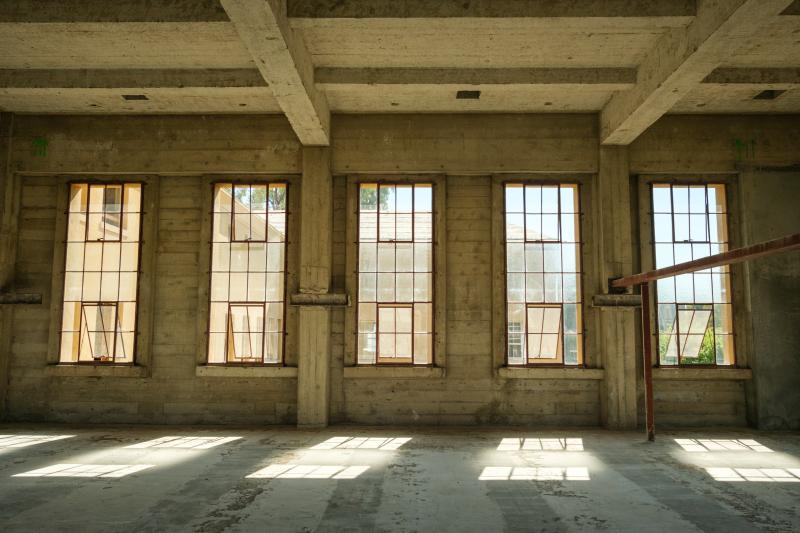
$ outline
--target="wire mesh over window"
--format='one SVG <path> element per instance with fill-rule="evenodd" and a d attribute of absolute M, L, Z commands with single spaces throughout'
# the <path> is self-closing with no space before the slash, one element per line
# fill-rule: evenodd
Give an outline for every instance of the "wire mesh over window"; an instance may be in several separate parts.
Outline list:
<path fill-rule="evenodd" d="M 60 349 L 60 362 L 65 363 L 130 363 L 134 362 L 140 244 L 141 201 L 142 185 L 138 183 L 98 184 L 70 184 L 67 231 L 65 277 Z"/>
<path fill-rule="evenodd" d="M 243 184 L 221 183 L 214 186 L 208 358 L 208 364 L 280 364 L 283 360 L 285 309 L 285 274 L 287 207 L 287 185 L 282 183 Z"/>
<path fill-rule="evenodd" d="M 583 363 L 579 189 L 577 184 L 545 185 L 531 185 L 520 183 L 507 183 L 505 187 L 505 228 L 507 327 L 507 365 L 561 364 L 578 365 Z"/>
<path fill-rule="evenodd" d="M 358 299 L 357 322 L 357 364 L 407 364 L 424 365 L 433 363 L 433 188 L 431 184 L 400 184 L 364 183 L 359 186 Z"/>
<path fill-rule="evenodd" d="M 730 365 L 734 363 L 730 277 L 729 266 L 722 266 L 659 280 L 656 289 L 659 359 L 660 365 Z M 725 186 L 720 184 L 694 185 L 652 184 L 653 227 L 656 269 L 714 255 L 728 250 L 727 210 Z"/>

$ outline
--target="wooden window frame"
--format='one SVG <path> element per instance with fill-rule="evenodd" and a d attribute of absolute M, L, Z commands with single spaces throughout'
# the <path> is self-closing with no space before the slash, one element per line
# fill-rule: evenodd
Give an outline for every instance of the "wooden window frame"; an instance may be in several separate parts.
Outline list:
<path fill-rule="evenodd" d="M 578 379 L 594 376 L 594 368 L 599 364 L 598 327 L 598 311 L 589 305 L 595 286 L 600 283 L 595 262 L 598 252 L 596 248 L 594 217 L 597 208 L 594 203 L 594 191 L 595 175 L 577 172 L 573 173 L 519 173 L 493 175 L 491 183 L 492 221 L 492 347 L 495 374 L 504 377 L 525 377 L 533 379 L 548 372 L 566 372 Z M 579 208 L 580 240 L 579 245 L 581 326 L 583 349 L 582 361 L 576 365 L 560 363 L 544 363 L 508 364 L 506 263 L 505 216 L 505 184 L 552 186 L 566 184 L 577 185 Z M 527 350 L 524 354 L 527 361 Z"/>
<path fill-rule="evenodd" d="M 159 177 L 155 175 L 135 175 L 123 174 L 111 176 L 83 175 L 54 175 L 58 190 L 53 255 L 53 274 L 49 297 L 50 317 L 47 363 L 52 369 L 48 375 L 64 375 L 89 377 L 104 376 L 127 377 L 144 377 L 150 374 L 153 332 L 153 306 L 159 199 Z M 62 324 L 66 257 L 66 239 L 68 228 L 70 189 L 72 184 L 85 184 L 93 185 L 110 185 L 130 183 L 141 183 L 140 237 L 135 326 L 133 361 L 128 363 L 84 361 L 64 362 L 60 360 L 60 336 Z"/>
<path fill-rule="evenodd" d="M 640 237 L 639 241 L 641 269 L 643 272 L 655 269 L 655 235 L 652 190 L 653 184 L 685 186 L 690 185 L 696 186 L 723 185 L 725 189 L 728 250 L 741 246 L 741 226 L 739 209 L 738 174 L 706 174 L 702 173 L 682 174 L 645 174 L 638 176 L 639 221 Z M 655 288 L 649 311 L 651 324 L 650 341 L 655 348 L 653 356 L 652 367 L 667 369 L 693 369 L 709 372 L 747 367 L 747 356 L 743 348 L 747 346 L 745 319 L 742 309 L 746 308 L 744 300 L 745 288 L 741 265 L 729 265 L 729 269 L 731 297 L 729 303 L 731 307 L 731 321 L 732 361 L 731 365 L 711 364 L 685 364 L 669 365 L 661 364 L 658 340 L 657 288 Z M 701 241 L 689 241 L 689 244 L 705 244 Z"/>
<path fill-rule="evenodd" d="M 346 291 L 353 304 L 345 309 L 345 348 L 344 361 L 345 367 L 357 367 L 361 369 L 375 369 L 379 372 L 392 368 L 404 367 L 412 369 L 445 368 L 446 354 L 446 219 L 445 206 L 447 178 L 439 174 L 397 174 L 365 175 L 360 174 L 346 176 L 346 256 L 345 260 L 346 278 Z M 376 364 L 358 364 L 357 351 L 358 264 L 359 242 L 358 234 L 359 214 L 359 188 L 362 183 L 373 183 L 389 185 L 411 185 L 428 183 L 432 185 L 432 212 L 433 228 L 432 232 L 433 255 L 432 318 L 432 345 L 431 362 L 427 364 L 399 363 L 379 363 L 376 341 Z"/>
<path fill-rule="evenodd" d="M 196 375 L 207 377 L 241 377 L 245 375 L 253 377 L 296 377 L 292 371 L 297 364 L 298 309 L 289 304 L 289 295 L 298 292 L 299 250 L 299 235 L 300 225 L 298 215 L 302 184 L 299 176 L 295 174 L 239 174 L 235 176 L 215 175 L 204 175 L 199 178 L 202 190 L 202 205 L 201 232 L 199 242 L 199 264 L 198 307 L 196 333 Z M 224 363 L 208 363 L 208 353 L 211 299 L 210 301 L 214 192 L 214 188 L 221 183 L 230 183 L 236 185 L 257 185 L 284 184 L 287 191 L 285 248 L 284 253 L 284 323 L 281 337 L 283 346 L 281 360 L 277 362 L 247 363 L 227 362 L 227 350 Z M 228 301 L 229 306 L 238 302 Z M 256 241 L 236 241 L 241 242 L 260 242 Z"/>

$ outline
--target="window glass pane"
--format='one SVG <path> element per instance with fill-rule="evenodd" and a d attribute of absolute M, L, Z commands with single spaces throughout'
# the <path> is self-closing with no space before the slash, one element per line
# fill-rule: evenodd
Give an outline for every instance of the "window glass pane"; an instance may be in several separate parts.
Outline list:
<path fill-rule="evenodd" d="M 542 187 L 541 191 L 542 201 L 542 206 L 541 213 L 559 213 L 559 187 Z"/>
<path fill-rule="evenodd" d="M 416 185 L 414 188 L 414 211 L 417 213 L 432 212 L 432 186 L 428 185 Z"/>
<path fill-rule="evenodd" d="M 671 188 L 667 185 L 654 184 L 652 189 L 653 199 L 653 209 L 654 213 L 672 214 L 671 199 Z"/>
<path fill-rule="evenodd" d="M 506 185 L 505 190 L 505 208 L 507 213 L 524 213 L 524 188 L 520 185 Z"/>

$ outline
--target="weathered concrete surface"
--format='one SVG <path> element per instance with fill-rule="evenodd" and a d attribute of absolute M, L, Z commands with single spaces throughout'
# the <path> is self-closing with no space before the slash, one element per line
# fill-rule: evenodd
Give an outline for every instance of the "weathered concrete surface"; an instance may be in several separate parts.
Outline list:
<path fill-rule="evenodd" d="M 328 293 L 331 285 L 332 263 L 332 219 L 333 205 L 330 149 L 321 147 L 304 147 L 303 152 L 303 178 L 301 190 L 301 209 L 303 214 L 300 218 L 301 232 L 299 282 L 299 293 L 312 295 Z M 314 306 L 301 306 L 299 314 L 298 374 L 298 410 L 297 421 L 299 426 L 322 427 L 328 425 L 330 408 L 331 309 Z"/>
<path fill-rule="evenodd" d="M 615 94 L 601 112 L 601 140 L 603 144 L 628 145 L 667 112 L 718 66 L 725 61 L 741 39 L 755 34 L 790 4 L 792 0 L 723 0 L 719 2 L 699 3 L 697 16 L 687 28 L 666 33 L 646 55 L 639 65 L 639 82 L 633 90 Z"/>
<path fill-rule="evenodd" d="M 0 113 L 0 291 L 11 291 L 13 287 L 16 257 L 16 247 L 18 231 L 17 217 L 19 206 L 19 183 L 11 172 L 10 162 L 13 134 L 13 115 L 9 113 Z M 0 421 L 6 417 L 6 400 L 8 392 L 13 330 L 13 310 L 11 306 L 0 305 Z"/>
<path fill-rule="evenodd" d="M 160 198 L 158 221 L 153 345 L 150 377 L 119 379 L 115 377 L 89 378 L 45 373 L 51 313 L 46 305 L 15 308 L 9 415 L 16 420 L 253 424 L 296 423 L 298 390 L 296 378 L 197 376 L 197 288 L 208 280 L 198 258 L 209 251 L 201 242 L 204 179 L 217 179 L 227 174 L 301 174 L 304 152 L 285 118 L 256 116 L 94 117 L 17 116 L 10 165 L 21 179 L 19 253 L 14 267 L 19 285 L 49 298 L 54 269 L 53 246 L 64 235 L 56 231 L 56 174 L 161 175 Z M 335 293 L 346 290 L 345 251 L 354 244 L 346 238 L 346 173 L 429 173 L 446 175 L 446 314 L 447 332 L 445 372 L 410 378 L 345 375 L 345 339 L 354 333 L 346 329 L 343 308 L 330 311 L 330 370 L 330 421 L 377 424 L 508 424 L 597 426 L 602 423 L 602 379 L 505 378 L 495 375 L 492 348 L 492 174 L 551 172 L 594 174 L 600 168 L 596 117 L 589 115 L 385 116 L 335 116 L 332 155 L 332 230 L 330 287 Z M 628 148 L 629 173 L 724 173 L 734 171 L 739 161 L 760 165 L 786 165 L 797 161 L 800 136 L 797 117 L 731 117 L 666 116 Z M 745 385 L 740 381 L 723 381 L 716 377 L 676 379 L 656 383 L 656 408 L 658 425 L 745 425 Z M 597 342 L 604 334 L 587 320 L 587 361 L 593 370 L 604 367 Z M 589 286 L 586 302 L 599 287 L 605 267 L 590 255 L 584 265 Z M 591 202 L 585 205 L 585 224 L 597 223 L 605 216 Z M 31 148 L 39 136 L 49 141 L 46 157 L 37 156 Z M 606 201 L 614 211 L 627 204 L 609 187 Z M 620 336 L 636 337 L 639 332 L 612 320 Z M 736 141 L 756 143 L 755 152 L 737 151 Z M 299 226 L 296 215 L 307 211 L 302 207 L 290 215 L 289 228 Z M 288 364 L 297 363 L 297 349 L 290 349 Z M 586 232 L 587 246 L 595 246 L 596 236 Z M 624 374 L 624 388 L 639 373 Z M 302 236 L 289 245 L 303 246 Z M 290 331 L 296 339 L 304 330 Z M 626 345 L 623 357 L 632 357 Z"/>
<path fill-rule="evenodd" d="M 473 532 L 496 531 L 796 531 L 800 526 L 800 482 L 759 482 L 741 478 L 737 483 L 716 479 L 705 468 L 773 469 L 771 475 L 800 476 L 800 437 L 796 434 L 711 431 L 660 433 L 656 444 L 644 443 L 640 434 L 599 431 L 520 431 L 516 429 L 448 430 L 368 429 L 353 426 L 313 432 L 293 429 L 150 427 L 83 428 L 38 425 L 1 427 L 0 435 L 67 435 L 72 437 L 21 448 L 0 448 L 0 522 L 5 532 L 54 531 L 181 531 L 442 531 Z M 38 469 L 64 463 L 153 465 L 121 478 L 54 477 L 14 477 Z M 347 466 L 367 467 L 352 479 L 331 479 L 321 470 L 305 478 L 295 469 L 295 478 L 257 478 L 247 477 L 272 464 Z M 673 439 L 751 439 L 772 452 L 744 450 L 687 452 Z M 167 436 L 239 437 L 212 448 L 125 448 Z M 520 439 L 535 447 L 540 439 L 572 438 L 570 451 L 556 443 L 550 451 L 519 450 Z M 581 470 L 578 479 L 562 479 L 565 466 Z M 337 448 L 330 438 L 373 439 L 350 441 Z M 555 480 L 523 479 L 549 473 Z M 503 467 L 487 480 L 487 467 Z M 507 479 L 509 470 L 522 479 Z"/>
<path fill-rule="evenodd" d="M 314 67 L 305 44 L 289 25 L 285 3 L 278 0 L 221 0 L 222 5 L 233 23 L 244 45 L 252 56 L 261 74 L 269 84 L 273 94 L 303 145 L 326 146 L 330 144 L 330 113 L 325 95 L 314 87 Z"/>
<path fill-rule="evenodd" d="M 634 269 L 633 258 L 633 228 L 634 214 L 631 202 L 631 186 L 628 147 L 601 147 L 599 155 L 600 168 L 597 177 L 597 211 L 601 218 L 594 236 L 597 240 L 599 280 L 594 290 L 601 294 L 608 292 L 608 279 L 632 274 Z M 613 428 L 629 429 L 637 426 L 637 387 L 642 364 L 636 362 L 636 313 L 639 308 L 620 308 L 616 309 L 602 309 L 598 312 L 600 324 L 598 336 L 593 345 L 599 347 L 605 374 L 602 397 L 602 410 L 604 426 Z"/>
<path fill-rule="evenodd" d="M 749 286 L 749 302 L 752 330 L 749 348 L 755 377 L 756 411 L 758 427 L 766 429 L 800 429 L 800 329 L 796 326 L 800 320 L 800 253 L 789 253 L 757 260 L 747 264 L 745 270 Z M 800 231 L 800 212 L 797 208 L 797 201 L 800 196 L 800 171 L 771 171 L 745 170 L 741 175 L 742 195 L 745 218 L 745 233 L 748 245 Z"/>

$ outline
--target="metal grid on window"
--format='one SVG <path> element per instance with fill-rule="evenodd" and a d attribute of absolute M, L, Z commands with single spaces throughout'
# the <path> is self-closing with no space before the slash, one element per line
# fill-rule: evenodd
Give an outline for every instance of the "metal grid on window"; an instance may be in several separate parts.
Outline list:
<path fill-rule="evenodd" d="M 709 366 L 734 364 L 730 271 L 727 265 L 656 281 L 656 307 L 658 331 L 659 364 L 667 366 L 682 365 Z M 725 186 L 721 184 L 684 185 L 664 183 L 652 185 L 653 229 L 656 268 L 662 268 L 727 251 L 729 246 Z"/>
<path fill-rule="evenodd" d="M 362 183 L 359 187 L 358 283 L 357 334 L 357 364 L 407 364 L 424 365 L 433 363 L 433 293 L 434 287 L 433 264 L 433 184 L 408 184 Z"/>
<path fill-rule="evenodd" d="M 579 188 L 577 184 L 539 185 L 520 183 L 506 183 L 504 189 L 506 276 L 506 355 L 508 365 L 534 365 L 539 364 L 578 365 L 583 363 L 583 332 L 582 319 Z"/>
<path fill-rule="evenodd" d="M 138 183 L 111 183 L 99 184 L 77 183 L 70 185 L 67 230 L 64 291 L 60 349 L 60 361 L 64 363 L 134 363 L 139 260 L 141 239 L 141 199 L 142 185 Z"/>
<path fill-rule="evenodd" d="M 208 364 L 280 364 L 283 360 L 285 325 L 285 283 L 287 204 L 287 185 L 283 183 L 222 183 L 214 185 L 213 194 L 210 307 L 209 317 Z"/>

